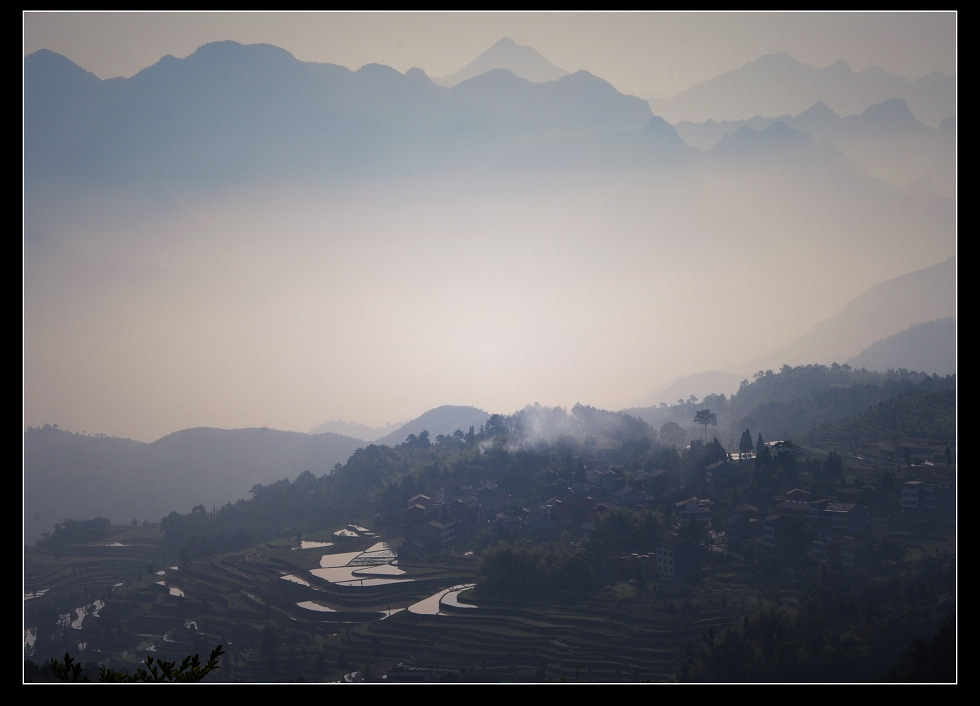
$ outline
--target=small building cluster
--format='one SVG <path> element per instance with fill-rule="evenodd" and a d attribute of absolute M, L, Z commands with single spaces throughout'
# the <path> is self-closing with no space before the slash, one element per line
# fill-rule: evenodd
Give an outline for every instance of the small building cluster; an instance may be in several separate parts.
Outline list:
<path fill-rule="evenodd" d="M 577 541 L 589 535 L 594 517 L 613 508 L 652 508 L 668 513 L 674 531 L 648 553 L 617 557 L 609 565 L 618 577 L 677 583 L 697 582 L 708 547 L 739 556 L 748 551 L 767 552 L 790 566 L 807 560 L 847 568 L 870 568 L 878 557 L 868 535 L 874 518 L 869 506 L 811 497 L 810 492 L 795 488 L 776 498 L 764 509 L 745 503 L 735 506 L 724 518 L 717 518 L 713 499 L 699 496 L 683 497 L 679 475 L 661 469 L 632 476 L 629 484 L 617 470 L 593 462 L 587 465 L 585 481 L 573 484 L 563 492 L 539 504 L 513 510 L 512 499 L 489 480 L 472 487 L 448 480 L 437 499 L 421 494 L 411 498 L 403 514 L 404 543 L 398 553 L 403 556 L 423 556 L 440 551 L 459 539 L 465 540 L 485 529 L 496 539 L 525 538 L 536 542 Z M 951 482 L 912 480 L 902 484 L 901 509 L 904 516 L 921 517 L 930 514 L 955 520 L 955 490 Z M 703 489 L 719 493 L 749 476 L 750 461 L 728 460 L 713 463 L 705 469 Z"/>

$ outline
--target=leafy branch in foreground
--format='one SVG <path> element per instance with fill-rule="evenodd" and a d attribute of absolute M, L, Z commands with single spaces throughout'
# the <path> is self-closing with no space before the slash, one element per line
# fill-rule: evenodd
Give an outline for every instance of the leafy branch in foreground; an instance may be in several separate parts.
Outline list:
<path fill-rule="evenodd" d="M 212 651 L 207 662 L 202 665 L 200 655 L 186 656 L 178 667 L 175 661 L 156 660 L 148 654 L 144 663 L 147 668 L 139 667 L 134 674 L 99 667 L 100 682 L 146 682 L 150 683 L 199 682 L 209 673 L 220 668 L 218 661 L 223 652 L 222 646 L 218 645 Z M 52 657 L 50 667 L 57 678 L 65 682 L 88 682 L 92 680 L 82 674 L 82 665 L 76 661 L 66 652 L 63 663 Z"/>

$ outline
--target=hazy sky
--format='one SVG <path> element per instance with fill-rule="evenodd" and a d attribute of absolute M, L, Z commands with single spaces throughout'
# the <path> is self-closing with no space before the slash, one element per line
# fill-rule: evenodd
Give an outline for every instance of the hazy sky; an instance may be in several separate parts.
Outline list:
<path fill-rule="evenodd" d="M 666 97 L 773 52 L 786 51 L 803 63 L 822 68 L 842 58 L 857 72 L 871 65 L 914 79 L 936 70 L 954 75 L 956 66 L 956 12 L 756 13 L 664 12 L 482 12 L 198 13 L 176 12 L 24 13 L 24 54 L 45 48 L 64 55 L 101 78 L 128 77 L 169 54 L 182 59 L 207 42 L 231 39 L 245 44 L 266 43 L 282 47 L 301 60 L 339 64 L 355 70 L 368 63 L 382 63 L 403 72 L 417 66 L 433 78 L 456 73 L 503 36 L 532 47 L 558 67 L 571 71 L 583 69 L 611 82 L 619 91 L 644 97 Z"/>
<path fill-rule="evenodd" d="M 374 425 L 405 421 L 439 405 L 470 405 L 504 415 L 534 403 L 569 406 L 577 402 L 613 410 L 640 405 L 679 377 L 738 363 L 797 339 L 874 284 L 953 256 L 955 235 L 947 217 L 901 211 L 903 202 L 876 201 L 876 211 L 831 183 L 822 193 L 783 174 L 771 182 L 660 185 L 592 180 L 537 183 L 533 176 L 499 183 L 424 182 L 309 193 L 293 185 L 249 186 L 219 198 L 174 188 L 166 194 L 166 211 L 153 215 L 134 194 L 71 194 L 25 216 L 25 227 L 40 235 L 25 256 L 24 422 L 150 441 L 195 425 L 228 428 L 263 426 L 302 432 L 336 418 Z M 956 73 L 956 13 L 47 13 L 25 12 L 24 55 L 48 48 L 103 78 L 128 77 L 168 55 L 185 58 L 205 43 L 222 40 L 279 45 L 301 60 L 345 65 L 384 64 L 403 72 L 417 66 L 434 78 L 458 72 L 503 36 L 533 48 L 561 69 L 590 71 L 626 94 L 667 96 L 779 50 L 820 69 L 842 58 L 856 71 L 871 65 L 913 79 L 935 71 Z"/>

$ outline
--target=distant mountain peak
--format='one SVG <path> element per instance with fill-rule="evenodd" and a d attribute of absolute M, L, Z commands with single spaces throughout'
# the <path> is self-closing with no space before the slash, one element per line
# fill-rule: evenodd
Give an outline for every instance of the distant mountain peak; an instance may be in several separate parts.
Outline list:
<path fill-rule="evenodd" d="M 33 78 L 39 76 L 48 81 L 56 81 L 55 86 L 61 88 L 73 82 L 90 84 L 99 83 L 100 79 L 93 73 L 84 69 L 66 57 L 62 55 L 46 49 L 40 49 L 30 54 L 24 58 L 25 68 L 25 76 Z"/>
<path fill-rule="evenodd" d="M 542 56 L 532 47 L 518 44 L 508 37 L 499 40 L 460 71 L 449 76 L 433 79 L 438 84 L 451 87 L 461 82 L 495 69 L 505 69 L 524 79 L 534 83 L 542 83 L 557 80 L 570 73 L 554 65 Z"/>
<path fill-rule="evenodd" d="M 266 43 L 244 44 L 231 40 L 220 40 L 206 43 L 185 58 L 179 59 L 170 54 L 166 55 L 154 64 L 141 70 L 133 78 L 138 80 L 165 75 L 171 75 L 175 72 L 213 72 L 227 81 L 233 76 L 247 80 L 263 72 L 268 73 L 271 67 L 291 66 L 295 67 L 300 65 L 293 54 L 282 48 Z"/>
<path fill-rule="evenodd" d="M 760 131 L 756 131 L 747 126 L 741 126 L 735 132 L 725 135 L 712 152 L 722 154 L 729 154 L 737 152 L 744 154 L 754 154 L 784 150 L 791 147 L 811 146 L 813 142 L 811 137 L 788 125 L 782 121 L 777 121 Z"/>
<path fill-rule="evenodd" d="M 295 58 L 289 51 L 280 47 L 266 43 L 243 44 L 232 40 L 220 40 L 204 43 L 191 56 L 207 57 L 211 56 L 236 55 L 242 53 L 258 53 L 266 55 L 274 55 Z"/>
<path fill-rule="evenodd" d="M 797 65 L 801 63 L 786 51 L 782 51 L 764 55 L 758 59 L 755 63 L 764 64 L 786 64 Z"/>
<path fill-rule="evenodd" d="M 513 47 L 517 47 L 521 46 L 508 37 L 504 37 L 496 42 L 488 51 L 492 51 L 497 48 L 509 49 Z"/>
<path fill-rule="evenodd" d="M 870 106 L 890 98 L 904 97 L 913 115 L 925 124 L 937 126 L 942 120 L 955 114 L 955 79 L 940 75 L 915 82 L 873 66 L 856 73 L 846 61 L 838 60 L 825 68 L 817 68 L 799 61 L 786 52 L 765 55 L 738 68 L 697 84 L 667 100 L 650 98 L 652 111 L 674 124 L 684 121 L 703 122 L 710 118 L 720 121 L 747 120 L 754 116 L 796 115 L 820 100 L 839 115 L 858 115 Z"/>
<path fill-rule="evenodd" d="M 807 120 L 833 118 L 839 118 L 840 116 L 822 101 L 818 101 L 809 108 L 801 113 L 797 117 L 798 120 Z"/>
<path fill-rule="evenodd" d="M 898 119 L 911 122 L 916 122 L 915 118 L 908 106 L 907 101 L 903 98 L 893 98 L 870 106 L 861 114 L 866 117 L 878 119 Z"/>

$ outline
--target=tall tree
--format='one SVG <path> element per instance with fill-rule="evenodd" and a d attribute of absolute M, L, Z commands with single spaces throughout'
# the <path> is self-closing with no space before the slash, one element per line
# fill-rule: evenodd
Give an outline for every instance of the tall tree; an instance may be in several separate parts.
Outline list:
<path fill-rule="evenodd" d="M 739 444 L 739 448 L 740 458 L 743 458 L 753 451 L 754 445 L 750 431 L 748 428 L 742 433 Z"/>
<path fill-rule="evenodd" d="M 708 409 L 702 409 L 697 412 L 694 417 L 694 423 L 701 424 L 704 428 L 704 441 L 707 445 L 707 426 L 710 425 L 717 426 L 717 416 Z"/>

